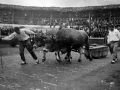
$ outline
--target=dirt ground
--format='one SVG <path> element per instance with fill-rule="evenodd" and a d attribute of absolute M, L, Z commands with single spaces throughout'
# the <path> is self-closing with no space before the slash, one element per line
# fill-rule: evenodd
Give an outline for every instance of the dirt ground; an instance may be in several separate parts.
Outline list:
<path fill-rule="evenodd" d="M 47 56 L 47 60 L 43 65 L 42 61 L 39 65 L 33 65 L 34 61 L 33 60 L 27 51 L 25 49 L 25 55 L 27 59 L 28 64 L 24 66 L 21 66 L 20 63 L 21 62 L 20 59 L 18 52 L 18 47 L 11 47 L 7 45 L 0 45 L 1 59 L 3 61 L 0 66 L 0 90 L 120 90 L 120 62 L 119 60 L 116 64 L 112 64 L 110 63 L 112 59 L 110 53 L 107 54 L 109 55 L 105 58 L 99 59 L 94 59 L 93 61 L 89 61 L 83 56 L 82 55 L 83 60 L 81 64 L 77 62 L 78 54 L 74 52 L 72 52 L 73 59 L 71 64 L 66 62 L 64 59 L 64 55 L 62 55 L 62 63 L 59 63 L 55 60 L 54 53 L 48 53 Z M 41 62 L 42 57 L 41 48 L 34 50 L 37 56 L 39 57 L 39 58 Z M 120 51 L 118 54 L 119 59 L 120 58 L 119 53 L 120 55 Z M 2 67 L 3 64 L 3 69 Z"/>

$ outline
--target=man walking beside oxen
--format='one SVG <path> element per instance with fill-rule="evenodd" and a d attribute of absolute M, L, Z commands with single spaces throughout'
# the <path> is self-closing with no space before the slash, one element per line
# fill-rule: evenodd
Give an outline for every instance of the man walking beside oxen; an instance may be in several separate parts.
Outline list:
<path fill-rule="evenodd" d="M 111 63 L 113 64 L 117 62 L 118 60 L 118 56 L 117 55 L 118 49 L 120 38 L 120 32 L 116 29 L 115 29 L 113 24 L 109 24 L 109 32 L 107 37 L 107 41 L 110 51 L 112 55 L 112 59 Z"/>
<path fill-rule="evenodd" d="M 19 27 L 15 27 L 14 30 L 14 32 L 10 35 L 3 38 L 0 38 L 0 40 L 11 40 L 15 38 L 17 38 L 19 42 L 19 53 L 22 61 L 21 65 L 23 65 L 27 64 L 26 61 L 24 54 L 24 49 L 26 48 L 29 52 L 35 61 L 35 64 L 38 64 L 39 63 L 39 59 L 38 61 L 37 57 L 33 51 L 33 47 L 30 40 L 30 35 L 33 34 L 34 36 L 35 33 L 34 32 L 29 30 L 29 29 L 24 28 L 20 29 Z"/>

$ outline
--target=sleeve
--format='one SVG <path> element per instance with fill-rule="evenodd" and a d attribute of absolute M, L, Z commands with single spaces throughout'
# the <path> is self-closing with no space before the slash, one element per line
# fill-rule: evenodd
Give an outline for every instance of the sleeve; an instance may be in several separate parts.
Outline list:
<path fill-rule="evenodd" d="M 108 32 L 107 38 L 107 42 L 109 45 L 110 41 L 110 36 Z"/>
<path fill-rule="evenodd" d="M 120 33 L 117 29 L 117 35 L 120 41 Z"/>
<path fill-rule="evenodd" d="M 28 29 L 26 29 L 24 30 L 26 34 L 37 34 L 32 31 Z"/>
<path fill-rule="evenodd" d="M 1 39 L 4 40 L 11 40 L 15 38 L 15 33 L 12 33 L 12 34 Z"/>

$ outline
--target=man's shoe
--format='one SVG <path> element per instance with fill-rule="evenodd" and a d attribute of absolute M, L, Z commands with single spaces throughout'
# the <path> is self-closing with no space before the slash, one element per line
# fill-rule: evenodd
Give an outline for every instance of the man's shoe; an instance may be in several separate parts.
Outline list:
<path fill-rule="evenodd" d="M 116 58 L 115 61 L 116 62 L 120 59 Z"/>
<path fill-rule="evenodd" d="M 19 64 L 23 65 L 28 64 L 24 61 Z"/>
<path fill-rule="evenodd" d="M 114 64 L 118 61 L 117 57 L 116 59 L 114 59 L 110 62 L 113 64 Z"/>
<path fill-rule="evenodd" d="M 35 64 L 39 64 L 40 63 L 39 60 L 35 60 Z"/>
<path fill-rule="evenodd" d="M 118 61 L 118 59 L 113 59 L 111 62 L 111 64 L 116 64 L 114 63 Z"/>
<path fill-rule="evenodd" d="M 113 60 L 112 59 L 111 64 L 115 64 L 115 61 Z"/>

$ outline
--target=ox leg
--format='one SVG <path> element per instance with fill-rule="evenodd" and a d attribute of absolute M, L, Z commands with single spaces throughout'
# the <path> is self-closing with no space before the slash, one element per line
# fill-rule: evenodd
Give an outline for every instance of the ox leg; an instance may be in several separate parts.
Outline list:
<path fill-rule="evenodd" d="M 82 49 L 80 48 L 79 47 L 78 52 L 80 55 L 78 61 L 78 62 L 82 62 L 82 58 L 81 57 L 82 53 Z"/>
<path fill-rule="evenodd" d="M 55 52 L 56 60 L 59 62 L 61 62 L 60 52 L 58 51 Z"/>
<path fill-rule="evenodd" d="M 89 61 L 92 61 L 93 59 L 90 53 L 89 44 L 88 42 L 85 46 L 85 49 L 87 52 L 88 53 L 85 55 L 87 59 L 88 57 Z"/>
<path fill-rule="evenodd" d="M 43 52 L 43 56 L 42 61 L 43 63 L 46 59 L 46 53 L 48 52 L 44 51 Z"/>
<path fill-rule="evenodd" d="M 71 54 L 71 48 L 68 48 L 68 49 L 65 59 L 68 61 L 66 62 L 71 62 L 72 57 Z"/>
<path fill-rule="evenodd" d="M 65 57 L 65 60 L 68 60 L 69 57 L 67 56 L 69 56 L 68 53 L 67 53 Z M 70 59 L 72 59 L 71 52 L 70 54 Z"/>

